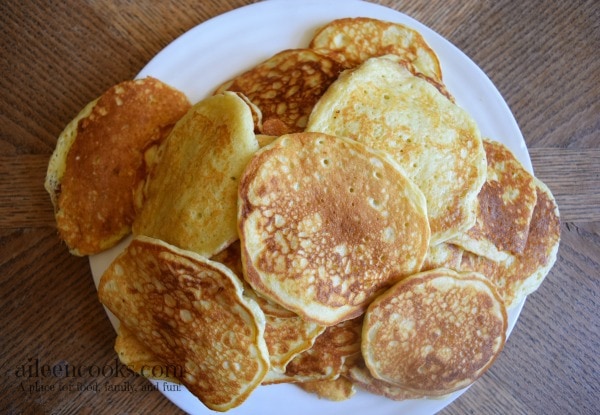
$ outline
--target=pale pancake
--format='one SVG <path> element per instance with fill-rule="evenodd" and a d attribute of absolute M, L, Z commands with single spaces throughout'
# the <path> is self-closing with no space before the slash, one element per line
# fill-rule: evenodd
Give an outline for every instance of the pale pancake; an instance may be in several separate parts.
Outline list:
<path fill-rule="evenodd" d="M 331 380 L 309 381 L 311 382 L 298 383 L 298 386 L 307 392 L 316 394 L 320 398 L 327 399 L 333 401 L 342 401 L 351 398 L 356 392 L 354 385 L 350 380 L 344 377 L 339 377 L 336 379 Z"/>
<path fill-rule="evenodd" d="M 277 372 L 285 372 L 286 365 L 298 354 L 311 347 L 318 336 L 324 331 L 325 327 L 304 320 L 296 314 L 267 299 L 258 295 L 243 279 L 243 274 L 239 240 L 210 259 L 224 264 L 240 278 L 244 284 L 244 295 L 256 302 L 266 316 L 266 323 L 264 335 L 269 353 L 270 369 Z"/>
<path fill-rule="evenodd" d="M 244 73 L 227 82 L 219 87 L 216 92 L 233 91 L 242 93 L 259 109 L 262 115 L 262 125 L 256 125 L 256 132 L 277 136 L 304 130 L 309 115 L 314 105 L 326 89 L 337 77 L 343 68 L 333 59 L 309 49 L 288 49 L 280 52 Z"/>
<path fill-rule="evenodd" d="M 371 393 L 385 397 L 393 400 L 400 401 L 410 399 L 414 399 L 423 398 L 424 395 L 408 391 L 398 386 L 373 377 L 366 366 L 361 354 L 347 359 L 344 364 L 344 368 L 343 375 L 357 386 Z"/>
<path fill-rule="evenodd" d="M 246 164 L 254 153 L 259 148 L 253 130 L 251 111 L 245 102 L 234 93 L 226 93 L 210 97 L 195 104 L 176 125 L 164 144 L 160 158 L 149 178 L 143 205 L 133 225 L 133 234 L 153 237 L 204 256 L 209 257 L 220 251 L 237 239 L 237 190 L 240 177 Z"/>
<path fill-rule="evenodd" d="M 442 82 L 442 72 L 438 57 L 419 32 L 402 24 L 363 17 L 335 19 L 318 30 L 310 42 L 309 47 L 330 56 L 339 61 L 346 67 L 356 67 L 369 58 L 391 54 L 409 62 L 421 73 L 439 82 Z"/>
<path fill-rule="evenodd" d="M 116 339 L 114 348 L 118 355 L 120 361 L 129 369 L 149 379 L 158 379 L 176 383 L 181 383 L 178 378 L 182 378 L 184 372 L 181 368 L 174 365 L 166 365 L 144 344 L 138 340 L 132 332 L 123 325 L 118 328 L 118 334 Z"/>
<path fill-rule="evenodd" d="M 430 246 L 424 262 L 421 271 L 431 270 L 437 268 L 448 268 L 454 270 L 460 270 L 464 250 L 456 245 L 448 243 L 441 243 L 436 245 Z"/>
<path fill-rule="evenodd" d="M 462 260 L 461 269 L 476 271 L 482 273 L 494 283 L 505 302 L 507 309 L 518 305 L 529 294 L 537 290 L 555 263 L 560 242 L 560 218 L 558 208 L 551 192 L 545 184 L 538 179 L 534 178 L 537 194 L 537 198 L 530 225 L 527 243 L 522 254 L 518 255 L 510 255 L 506 260 L 496 261 L 465 251 Z"/>
<path fill-rule="evenodd" d="M 360 353 L 362 316 L 326 328 L 316 339 L 311 348 L 295 356 L 288 364 L 284 373 L 269 371 L 262 384 L 309 382 L 319 380 L 333 380 L 338 378 L 342 373 L 345 360 Z"/>
<path fill-rule="evenodd" d="M 398 280 L 419 270 L 427 251 L 429 236 L 425 201 L 421 192 L 404 174 L 394 161 L 382 153 L 376 152 L 353 140 L 316 133 L 297 133 L 283 136 L 258 152 L 248 165 L 241 180 L 239 194 L 239 227 L 246 280 L 259 293 L 293 311 L 305 319 L 324 325 L 331 325 L 360 315 L 375 296 Z"/>
<path fill-rule="evenodd" d="M 507 314 L 502 300 L 492 284 L 479 273 L 458 273 L 448 269 L 440 268 L 411 276 L 400 282 L 378 298 L 369 307 L 364 318 L 361 349 L 367 367 L 374 377 L 399 386 L 409 391 L 427 396 L 442 396 L 470 385 L 489 368 L 502 349 L 506 338 Z"/>
<path fill-rule="evenodd" d="M 510 150 L 503 144 L 496 141 L 484 140 L 487 163 L 487 179 L 477 197 L 476 222 L 474 226 L 456 237 L 449 241 L 469 251 L 496 261 L 507 259 L 509 254 L 521 254 L 525 249 L 531 220 L 537 197 L 536 189 L 533 176 L 526 170 Z"/>
<path fill-rule="evenodd" d="M 113 262 L 102 276 L 98 290 L 100 300 L 138 340 L 154 353 L 159 361 L 180 369 L 184 374 L 178 379 L 210 409 L 224 411 L 241 404 L 261 382 L 269 368 L 268 352 L 264 339 L 265 316 L 256 303 L 243 296 L 243 285 L 227 267 L 189 251 L 185 251 L 155 239 L 141 236 L 134 239 L 122 254 Z"/>
<path fill-rule="evenodd" d="M 403 167 L 407 174 L 423 192 L 426 198 L 429 222 L 431 227 L 431 244 L 436 244 L 449 239 L 473 226 L 475 222 L 474 211 L 478 194 L 486 179 L 486 158 L 478 127 L 468 113 L 450 101 L 428 82 L 412 74 L 405 66 L 382 57 L 370 59 L 355 69 L 344 72 L 330 87 L 316 105 L 310 117 L 306 130 L 353 138 L 370 147 L 388 153 Z"/>
<path fill-rule="evenodd" d="M 190 103 L 183 93 L 151 77 L 143 79 L 122 82 L 109 89 L 97 99 L 89 103 L 67 126 L 58 138 L 57 144 L 49 162 L 44 188 L 49 192 L 55 210 L 58 232 L 74 255 L 91 255 L 110 248 L 129 233 L 135 214 L 132 190 L 147 176 L 144 167 L 144 152 L 164 139 L 172 127 L 189 109 Z"/>

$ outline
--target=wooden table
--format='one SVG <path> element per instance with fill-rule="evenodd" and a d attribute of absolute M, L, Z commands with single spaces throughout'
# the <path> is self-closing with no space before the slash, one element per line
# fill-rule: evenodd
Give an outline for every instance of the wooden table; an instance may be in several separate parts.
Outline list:
<path fill-rule="evenodd" d="M 0 341 L 0 413 L 55 414 L 180 413 L 159 391 L 127 393 L 106 390 L 123 382 L 121 376 L 102 378 L 97 391 L 89 374 L 59 374 L 48 372 L 53 367 L 115 364 L 113 346 L 115 334 L 97 299 L 87 258 L 72 257 L 57 236 L 50 201 L 43 188 L 46 165 L 60 132 L 81 108 L 114 84 L 132 77 L 159 51 L 183 32 L 212 17 L 252 2 L 245 0 L 226 0 L 162 2 L 72 1 L 53 2 L 27 0 L 0 2 L 0 92 L 0 289 L 2 312 Z M 471 389 L 441 413 L 447 414 L 600 414 L 600 386 L 598 297 L 600 293 L 600 147 L 600 3 L 595 1 L 561 2 L 527 1 L 397 2 L 386 0 L 378 2 L 410 15 L 447 38 L 473 59 L 489 76 L 509 103 L 526 139 L 536 175 L 549 185 L 557 200 L 562 214 L 562 241 L 556 264 L 539 290 L 529 297 L 514 331 L 497 363 Z M 131 384 L 139 391 L 149 384 L 142 378 L 130 377 Z"/>

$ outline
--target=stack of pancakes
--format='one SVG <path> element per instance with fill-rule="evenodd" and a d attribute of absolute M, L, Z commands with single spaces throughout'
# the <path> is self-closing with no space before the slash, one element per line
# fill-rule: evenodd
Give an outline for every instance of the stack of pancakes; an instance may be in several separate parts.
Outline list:
<path fill-rule="evenodd" d="M 491 366 L 506 342 L 507 312 L 540 285 L 555 261 L 560 237 L 558 208 L 550 191 L 500 142 L 482 138 L 475 120 L 456 104 L 444 85 L 439 59 L 418 32 L 400 24 L 365 18 L 337 19 L 317 31 L 307 48 L 283 51 L 217 87 L 213 95 L 191 105 L 184 94 L 152 78 L 120 83 L 83 109 L 61 135 L 49 165 L 46 186 L 54 203 L 59 234 L 75 255 L 92 255 L 110 248 L 133 231 L 127 246 L 103 274 L 99 287 L 99 299 L 118 317 L 120 326 L 115 347 L 121 360 L 131 369 L 147 377 L 182 383 L 209 408 L 223 412 L 241 404 L 259 384 L 296 383 L 307 391 L 336 401 L 351 397 L 356 387 L 397 400 L 442 396 L 470 385 Z"/>

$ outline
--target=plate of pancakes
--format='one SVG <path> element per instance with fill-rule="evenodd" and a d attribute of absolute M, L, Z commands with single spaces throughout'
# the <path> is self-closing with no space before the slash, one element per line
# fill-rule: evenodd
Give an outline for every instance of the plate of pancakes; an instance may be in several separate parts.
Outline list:
<path fill-rule="evenodd" d="M 395 10 L 363 1 L 272 0 L 243 7 L 203 22 L 171 43 L 148 63 L 136 77 L 114 86 L 84 108 L 66 127 L 50 160 L 45 184 L 54 205 L 58 231 L 72 254 L 88 257 L 100 300 L 117 332 L 115 349 L 123 365 L 149 379 L 177 406 L 192 415 L 227 411 L 240 414 L 299 413 L 344 414 L 350 412 L 432 414 L 447 406 L 488 370 L 502 350 L 528 295 L 538 288 L 554 263 L 560 238 L 558 207 L 546 185 L 534 176 L 525 141 L 506 102 L 484 72 L 455 46 L 421 23 Z"/>

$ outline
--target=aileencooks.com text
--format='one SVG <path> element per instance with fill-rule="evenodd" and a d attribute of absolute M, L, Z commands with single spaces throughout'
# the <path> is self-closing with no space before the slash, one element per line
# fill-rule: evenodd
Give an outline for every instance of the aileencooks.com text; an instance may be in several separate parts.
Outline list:
<path fill-rule="evenodd" d="M 53 364 L 44 363 L 38 358 L 29 358 L 27 362 L 16 366 L 12 372 L 10 371 L 6 374 L 12 374 L 17 380 L 54 378 L 125 378 L 142 375 L 151 378 L 182 378 L 184 371 L 182 367 L 175 365 L 143 365 L 138 368 L 129 365 L 125 365 L 116 358 L 111 362 L 103 364 L 76 364 L 64 362 L 60 362 Z"/>

